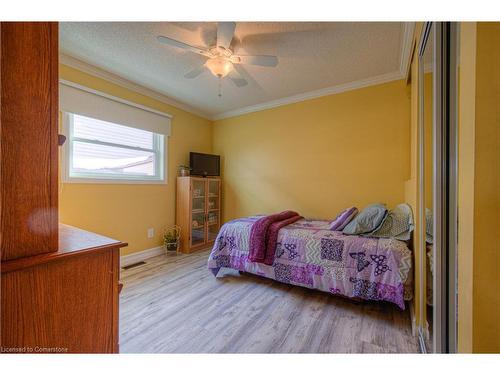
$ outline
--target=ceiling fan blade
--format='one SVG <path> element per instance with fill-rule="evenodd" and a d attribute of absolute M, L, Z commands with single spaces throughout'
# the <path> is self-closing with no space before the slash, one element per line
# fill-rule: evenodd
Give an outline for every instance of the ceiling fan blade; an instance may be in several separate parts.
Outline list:
<path fill-rule="evenodd" d="M 234 57 L 240 58 L 239 59 L 239 63 L 242 64 L 254 65 L 268 67 L 276 67 L 278 64 L 278 57 L 275 56 L 265 55 L 248 56 L 242 55 L 238 55 Z"/>
<path fill-rule="evenodd" d="M 229 78 L 235 85 L 235 86 L 239 87 L 243 87 L 249 84 L 248 83 L 244 78 L 237 78 L 229 77 Z"/>
<path fill-rule="evenodd" d="M 234 22 L 218 22 L 217 27 L 217 47 L 222 47 L 226 49 L 228 49 L 234 36 L 235 26 L 236 28 L 236 23 Z"/>
<path fill-rule="evenodd" d="M 195 68 L 190 71 L 184 75 L 185 78 L 192 79 L 197 77 L 202 73 L 205 71 L 205 67 L 203 64 L 202 66 Z"/>
<path fill-rule="evenodd" d="M 179 48 L 186 50 L 205 56 L 210 57 L 211 55 L 209 51 L 205 49 L 190 45 L 176 40 L 165 36 L 158 36 L 157 39 L 160 43 Z"/>
<path fill-rule="evenodd" d="M 238 87 L 243 87 L 247 85 L 248 85 L 248 81 L 242 77 L 238 71 L 234 70 L 228 75 L 228 78 Z"/>

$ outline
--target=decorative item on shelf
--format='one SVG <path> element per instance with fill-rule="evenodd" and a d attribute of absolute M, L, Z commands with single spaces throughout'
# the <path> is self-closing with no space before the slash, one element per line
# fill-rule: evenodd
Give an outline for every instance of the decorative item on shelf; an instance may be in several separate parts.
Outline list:
<path fill-rule="evenodd" d="M 209 209 L 211 209 L 215 208 L 215 202 L 213 201 L 209 201 Z"/>
<path fill-rule="evenodd" d="M 181 230 L 180 226 L 176 225 L 173 226 L 166 229 L 165 229 L 163 237 L 164 242 L 164 246 L 167 251 L 175 251 L 177 252 L 179 245 L 179 240 L 181 232 Z"/>
<path fill-rule="evenodd" d="M 193 228 L 195 228 L 199 226 L 198 221 L 194 220 L 193 219 L 192 224 Z"/>
<path fill-rule="evenodd" d="M 209 225 L 216 224 L 217 222 L 217 214 L 215 213 L 209 213 L 208 218 L 208 223 Z"/>
<path fill-rule="evenodd" d="M 185 177 L 190 175 L 190 166 L 180 165 L 178 169 L 178 175 L 181 177 Z"/>
<path fill-rule="evenodd" d="M 201 189 L 197 188 L 199 189 L 194 189 L 194 197 L 200 197 L 202 196 L 201 191 Z"/>

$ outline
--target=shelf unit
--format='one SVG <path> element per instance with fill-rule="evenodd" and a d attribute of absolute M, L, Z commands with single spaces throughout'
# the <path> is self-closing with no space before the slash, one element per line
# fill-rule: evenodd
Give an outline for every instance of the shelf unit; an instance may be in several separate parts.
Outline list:
<path fill-rule="evenodd" d="M 180 250 L 185 253 L 189 253 L 209 247 L 214 242 L 219 230 L 221 223 L 221 182 L 220 178 L 187 176 L 189 177 L 177 177 L 177 191 L 176 222 L 181 228 Z"/>

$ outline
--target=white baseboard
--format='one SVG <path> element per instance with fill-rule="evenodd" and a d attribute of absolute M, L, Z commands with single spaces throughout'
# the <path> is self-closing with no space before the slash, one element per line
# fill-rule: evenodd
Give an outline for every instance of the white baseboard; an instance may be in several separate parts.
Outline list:
<path fill-rule="evenodd" d="M 165 253 L 165 248 L 162 246 L 152 248 L 130 254 L 122 256 L 120 256 L 120 266 L 123 267 L 135 263 L 140 262 L 145 260 Z"/>

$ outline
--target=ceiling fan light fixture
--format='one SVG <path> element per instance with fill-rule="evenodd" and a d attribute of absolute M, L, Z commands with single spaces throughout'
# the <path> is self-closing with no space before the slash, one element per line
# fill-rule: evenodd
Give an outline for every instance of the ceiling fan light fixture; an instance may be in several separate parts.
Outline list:
<path fill-rule="evenodd" d="M 229 74 L 233 68 L 233 66 L 231 62 L 225 59 L 220 57 L 215 57 L 217 58 L 212 58 L 206 61 L 206 67 L 210 70 L 212 74 L 220 78 L 222 78 Z"/>

